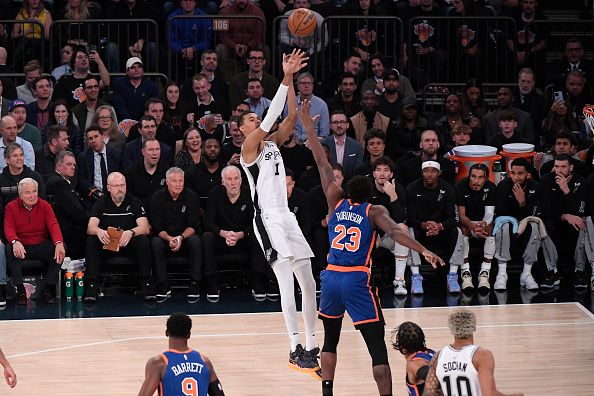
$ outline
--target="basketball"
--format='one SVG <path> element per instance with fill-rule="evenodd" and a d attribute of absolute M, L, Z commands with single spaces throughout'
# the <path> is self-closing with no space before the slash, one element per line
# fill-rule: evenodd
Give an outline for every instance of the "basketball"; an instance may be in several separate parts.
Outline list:
<path fill-rule="evenodd" d="M 304 8 L 300 8 L 293 11 L 288 18 L 288 29 L 295 35 L 301 37 L 307 36 L 312 34 L 316 27 L 317 23 L 316 18 L 314 14 L 311 10 Z"/>

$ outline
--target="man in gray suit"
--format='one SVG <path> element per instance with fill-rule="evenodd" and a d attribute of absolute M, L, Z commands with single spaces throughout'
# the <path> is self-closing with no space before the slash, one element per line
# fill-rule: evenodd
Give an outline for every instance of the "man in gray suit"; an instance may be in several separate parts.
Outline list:
<path fill-rule="evenodd" d="M 514 107 L 513 103 L 514 99 L 514 96 L 510 88 L 506 87 L 502 87 L 498 90 L 497 99 L 499 107 L 486 115 L 483 121 L 484 135 L 485 141 L 487 141 L 493 136 L 498 134 L 500 130 L 499 124 L 500 118 L 500 112 L 507 109 L 515 112 L 517 116 L 517 124 L 516 133 L 528 143 L 535 143 L 535 135 L 532 120 L 529 113 L 526 112 Z"/>
<path fill-rule="evenodd" d="M 350 179 L 353 175 L 355 170 L 363 161 L 363 148 L 361 144 L 354 139 L 345 135 L 349 127 L 349 122 L 347 116 L 343 110 L 335 110 L 330 116 L 330 125 L 331 135 L 322 142 L 330 148 L 331 159 L 333 163 L 338 163 L 342 165 L 344 170 L 345 181 Z"/>

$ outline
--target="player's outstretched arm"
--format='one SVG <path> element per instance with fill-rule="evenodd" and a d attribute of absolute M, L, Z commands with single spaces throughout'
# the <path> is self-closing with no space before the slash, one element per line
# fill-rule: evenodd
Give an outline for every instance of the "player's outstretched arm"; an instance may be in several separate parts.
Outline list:
<path fill-rule="evenodd" d="M 287 115 L 279 125 L 277 132 L 276 132 L 269 136 L 269 139 L 275 141 L 278 146 L 282 145 L 287 141 L 289 136 L 294 132 L 295 125 L 297 120 L 297 103 L 294 85 L 292 77 L 288 83 L 287 106 L 288 111 Z"/>
<path fill-rule="evenodd" d="M 155 356 L 150 359 L 147 363 L 145 369 L 145 379 L 138 395 L 139 396 L 152 396 L 157 389 L 161 381 L 161 374 L 165 364 L 161 356 Z"/>
<path fill-rule="evenodd" d="M 436 373 L 436 369 L 439 352 L 437 352 L 432 359 L 429 366 L 429 371 L 426 378 L 423 396 L 442 396 L 444 395 L 441 389 L 440 383 L 437 377 Z"/>
<path fill-rule="evenodd" d="M 302 51 L 298 50 L 294 50 L 290 55 L 283 54 L 283 65 L 284 77 L 272 101 L 265 118 L 255 130 L 247 136 L 242 146 L 242 156 L 245 162 L 250 163 L 256 159 L 260 151 L 260 145 L 262 141 L 267 135 L 284 108 L 288 90 L 293 78 L 293 74 L 307 64 L 303 62 L 307 59 Z M 254 122 L 256 116 L 254 113 L 248 116 L 255 118 L 247 121 Z"/>
<path fill-rule="evenodd" d="M 320 174 L 321 184 L 324 192 L 327 198 L 329 211 L 332 211 L 343 194 L 342 188 L 335 180 L 334 174 L 325 152 L 315 132 L 314 124 L 319 115 L 312 117 L 310 114 L 311 105 L 310 101 L 305 99 L 302 102 L 299 116 L 306 132 L 309 144 Z"/>
<path fill-rule="evenodd" d="M 487 396 L 521 396 L 524 394 L 520 393 L 507 395 L 497 390 L 496 387 L 494 376 L 495 361 L 492 352 L 485 348 L 481 347 L 476 350 L 473 356 L 473 364 L 477 370 L 478 373 L 481 390 L 482 395 Z"/>
<path fill-rule="evenodd" d="M 6 382 L 10 388 L 14 388 L 16 386 L 17 382 L 17 378 L 15 373 L 5 356 L 1 349 L 0 350 L 0 364 L 3 366 L 4 370 L 4 375 Z"/>
<path fill-rule="evenodd" d="M 208 396 L 224 396 L 224 392 L 221 384 L 218 378 L 211 361 L 207 357 L 203 356 L 203 360 L 209 369 L 210 373 L 209 385 L 208 390 Z"/>
<path fill-rule="evenodd" d="M 435 268 L 439 265 L 444 266 L 445 262 L 441 258 L 425 248 L 424 246 L 410 236 L 405 225 L 396 223 L 390 216 L 386 208 L 380 205 L 373 205 L 370 210 L 370 216 L 373 220 L 375 225 L 388 234 L 390 238 L 401 245 L 409 248 L 423 255 L 428 262 Z"/>

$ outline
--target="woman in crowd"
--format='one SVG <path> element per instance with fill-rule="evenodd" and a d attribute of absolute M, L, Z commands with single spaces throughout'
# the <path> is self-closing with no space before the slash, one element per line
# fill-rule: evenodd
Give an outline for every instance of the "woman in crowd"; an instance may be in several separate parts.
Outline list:
<path fill-rule="evenodd" d="M 181 150 L 174 156 L 174 166 L 180 168 L 185 172 L 189 170 L 194 165 L 200 163 L 202 152 L 202 140 L 199 132 L 195 127 L 191 127 L 185 131 L 183 138 Z"/>
<path fill-rule="evenodd" d="M 467 80 L 463 96 L 462 97 L 462 113 L 464 117 L 468 122 L 468 125 L 472 128 L 479 128 L 485 115 L 489 112 L 489 107 L 482 95 L 483 89 L 482 84 L 477 78 L 471 78 Z"/>
<path fill-rule="evenodd" d="M 542 135 L 540 139 L 541 148 L 550 149 L 555 143 L 555 137 L 562 132 L 570 132 L 579 131 L 580 129 L 576 120 L 572 114 L 568 110 L 566 103 L 557 101 L 554 101 L 547 116 L 543 121 L 542 128 Z"/>
<path fill-rule="evenodd" d="M 97 108 L 92 120 L 92 124 L 97 125 L 104 137 L 105 144 L 117 151 L 122 151 L 126 142 L 126 136 L 119 131 L 117 120 L 114 108 L 108 105 L 104 105 Z"/>
<path fill-rule="evenodd" d="M 174 81 L 169 81 L 166 86 L 166 90 L 164 99 L 165 105 L 165 120 L 171 124 L 175 132 L 176 138 L 175 140 L 182 140 L 184 132 L 188 127 L 187 112 L 184 105 L 180 100 L 180 87 L 178 83 Z"/>
<path fill-rule="evenodd" d="M 72 151 L 77 155 L 83 151 L 85 146 L 84 143 L 83 135 L 79 127 L 74 124 L 72 117 L 72 113 L 69 111 L 67 103 L 64 99 L 59 99 L 51 103 L 49 110 L 48 122 L 42 130 L 42 142 L 45 144 L 47 140 L 47 131 L 50 126 L 57 125 L 64 126 L 68 132 L 69 145 Z"/>

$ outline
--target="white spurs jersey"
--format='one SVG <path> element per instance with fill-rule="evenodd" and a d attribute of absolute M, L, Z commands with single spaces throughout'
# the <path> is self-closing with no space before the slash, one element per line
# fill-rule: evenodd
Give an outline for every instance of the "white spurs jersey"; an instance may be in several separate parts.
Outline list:
<path fill-rule="evenodd" d="M 285 168 L 281 154 L 275 142 L 271 141 L 264 141 L 264 147 L 256 159 L 251 163 L 245 163 L 242 152 L 240 158 L 240 162 L 247 176 L 253 201 L 256 211 L 277 208 L 288 208 Z"/>
<path fill-rule="evenodd" d="M 478 373 L 472 362 L 473 356 L 479 346 L 472 344 L 463 347 L 461 350 L 456 350 L 450 344 L 440 351 L 437 363 L 436 371 L 436 375 L 440 382 L 442 392 L 447 396 L 482 396 Z"/>

